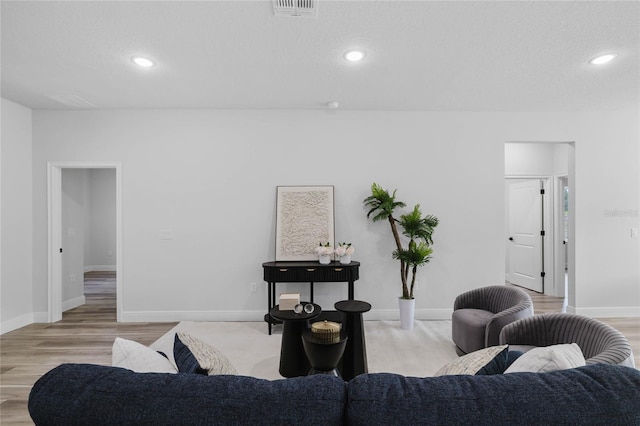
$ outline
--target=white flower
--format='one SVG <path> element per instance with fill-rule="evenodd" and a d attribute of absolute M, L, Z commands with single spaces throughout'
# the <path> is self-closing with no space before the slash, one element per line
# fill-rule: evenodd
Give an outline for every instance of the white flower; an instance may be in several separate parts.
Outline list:
<path fill-rule="evenodd" d="M 340 243 L 338 248 L 335 249 L 335 253 L 339 256 L 341 256 L 350 255 L 354 253 L 355 249 L 351 244 L 352 243 Z"/>
<path fill-rule="evenodd" d="M 333 247 L 329 247 L 329 243 L 325 243 L 328 244 L 323 246 L 321 243 L 318 247 L 315 248 L 315 252 L 320 256 L 328 256 L 333 255 L 334 251 Z"/>

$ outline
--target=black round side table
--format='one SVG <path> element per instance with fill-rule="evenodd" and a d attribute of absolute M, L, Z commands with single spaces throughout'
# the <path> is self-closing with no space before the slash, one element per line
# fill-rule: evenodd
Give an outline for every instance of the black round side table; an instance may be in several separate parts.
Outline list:
<path fill-rule="evenodd" d="M 362 314 L 371 309 L 371 304 L 363 301 L 355 300 L 346 300 L 335 303 L 335 309 L 345 314 L 345 323 L 342 327 L 348 332 L 348 340 L 343 354 L 341 372 L 342 378 L 347 381 L 360 374 L 368 373 L 368 368 L 366 352 L 366 346 Z"/>
<path fill-rule="evenodd" d="M 302 339 L 304 350 L 311 365 L 311 369 L 308 373 L 309 375 L 316 374 L 326 374 L 341 377 L 337 369 L 337 367 L 342 357 L 348 338 L 346 331 L 342 330 L 338 341 L 332 342 L 328 340 L 319 338 L 314 336 L 310 329 L 302 332 Z"/>
<path fill-rule="evenodd" d="M 322 311 L 321 307 L 317 304 L 313 304 L 315 310 L 311 313 L 304 313 L 297 314 L 292 310 L 279 311 L 279 305 L 274 306 L 270 311 L 270 315 L 274 318 L 283 322 L 283 327 L 279 371 L 282 376 L 287 378 L 307 375 L 311 367 L 305 353 L 301 337 L 303 331 L 309 329 L 309 320 L 316 318 Z M 301 302 L 302 306 L 308 304 L 308 302 Z"/>

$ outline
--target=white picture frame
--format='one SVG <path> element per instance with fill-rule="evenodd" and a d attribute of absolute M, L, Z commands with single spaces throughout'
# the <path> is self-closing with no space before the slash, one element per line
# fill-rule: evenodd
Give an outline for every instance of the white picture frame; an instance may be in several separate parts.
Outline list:
<path fill-rule="evenodd" d="M 334 214 L 334 186 L 277 186 L 276 228 L 276 251 L 275 255 L 276 261 L 300 261 L 319 260 L 315 250 L 321 242 L 326 245 L 327 241 L 333 248 L 335 243 Z"/>

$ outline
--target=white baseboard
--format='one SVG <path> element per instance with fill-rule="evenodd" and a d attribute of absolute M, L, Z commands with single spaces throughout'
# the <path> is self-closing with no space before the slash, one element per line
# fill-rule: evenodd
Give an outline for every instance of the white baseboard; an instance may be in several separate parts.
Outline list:
<path fill-rule="evenodd" d="M 122 312 L 121 317 L 121 322 L 168 322 L 191 321 L 217 321 L 221 322 L 230 321 L 243 321 L 256 322 L 263 321 L 266 311 L 261 310 L 259 311 L 151 311 L 129 312 Z M 414 316 L 418 320 L 451 320 L 452 309 L 417 309 Z M 399 312 L 396 308 L 387 310 L 373 310 L 366 313 L 362 316 L 366 320 L 399 320 Z"/>
<path fill-rule="evenodd" d="M 31 324 L 34 322 L 34 313 L 29 313 L 8 320 L 0 323 L 0 334 L 4 334 L 11 331 L 18 329 Z"/>
<path fill-rule="evenodd" d="M 116 270 L 116 265 L 89 265 L 84 267 L 84 272 L 93 272 L 97 271 L 101 272 L 105 271 L 110 272 L 115 272 Z"/>
<path fill-rule="evenodd" d="M 122 312 L 121 317 L 121 322 L 168 322 L 191 321 L 244 321 L 255 322 L 264 320 L 265 311 L 145 311 L 141 312 Z"/>
<path fill-rule="evenodd" d="M 65 301 L 62 302 L 62 312 L 72 309 L 85 304 L 86 303 L 86 299 L 84 295 Z"/>
<path fill-rule="evenodd" d="M 587 316 L 593 318 L 614 318 L 618 317 L 627 318 L 640 318 L 640 307 L 592 307 L 578 308 L 571 306 L 567 306 L 567 312 Z"/>
<path fill-rule="evenodd" d="M 48 323 L 49 321 L 48 312 L 36 312 L 32 315 L 34 315 L 34 323 Z"/>
<path fill-rule="evenodd" d="M 450 320 L 452 315 L 453 309 L 415 309 L 415 320 Z M 366 320 L 384 320 L 399 321 L 400 319 L 399 309 L 375 309 L 363 314 L 363 318 Z"/>
<path fill-rule="evenodd" d="M 48 323 L 48 312 L 34 312 L 17 317 L 0 323 L 0 334 L 4 334 L 35 323 Z"/>

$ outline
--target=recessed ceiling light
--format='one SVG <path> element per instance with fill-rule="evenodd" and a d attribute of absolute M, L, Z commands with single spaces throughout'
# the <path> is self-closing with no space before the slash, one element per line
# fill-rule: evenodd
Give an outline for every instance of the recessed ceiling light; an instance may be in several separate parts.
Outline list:
<path fill-rule="evenodd" d="M 345 59 L 351 62 L 356 62 L 362 60 L 365 56 L 365 52 L 360 50 L 350 50 L 352 51 L 347 51 L 344 55 Z"/>
<path fill-rule="evenodd" d="M 135 64 L 141 67 L 148 68 L 148 67 L 152 67 L 156 64 L 153 61 L 147 58 L 139 56 L 135 56 L 130 59 L 135 63 Z"/>
<path fill-rule="evenodd" d="M 605 64 L 611 61 L 618 56 L 617 55 L 616 53 L 609 53 L 607 54 L 601 55 L 594 58 L 589 61 L 590 64 L 595 65 L 600 65 Z"/>

